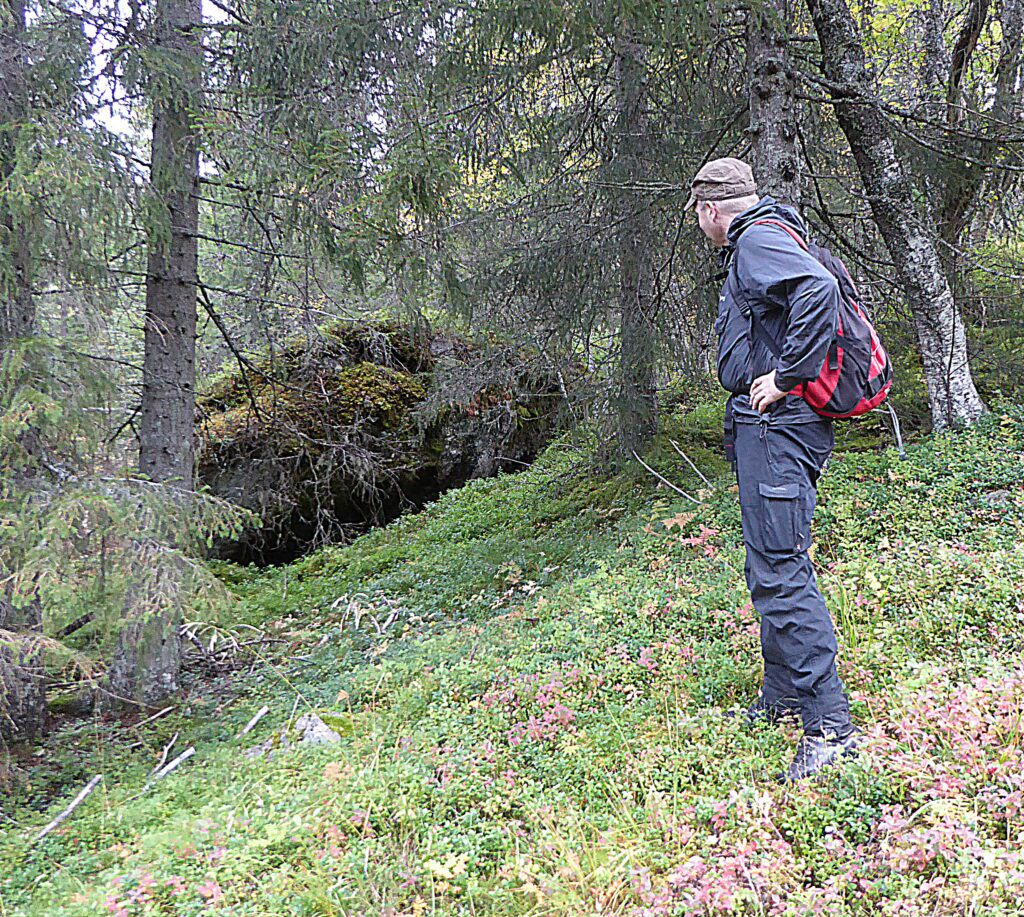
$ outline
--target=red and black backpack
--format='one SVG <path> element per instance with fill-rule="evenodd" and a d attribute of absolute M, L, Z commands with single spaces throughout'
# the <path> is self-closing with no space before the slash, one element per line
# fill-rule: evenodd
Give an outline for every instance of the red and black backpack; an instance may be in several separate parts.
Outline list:
<path fill-rule="evenodd" d="M 892 385 L 893 374 L 891 362 L 864 308 L 859 304 L 856 287 L 844 263 L 824 247 L 808 243 L 792 228 L 780 220 L 764 219 L 750 224 L 775 226 L 785 231 L 806 251 L 836 277 L 841 291 L 837 331 L 822 367 L 816 378 L 800 384 L 790 393 L 802 397 L 816 413 L 825 417 L 846 419 L 861 416 L 882 404 Z M 781 355 L 781 344 L 770 335 L 751 310 L 751 332 L 757 334 L 775 358 Z"/>

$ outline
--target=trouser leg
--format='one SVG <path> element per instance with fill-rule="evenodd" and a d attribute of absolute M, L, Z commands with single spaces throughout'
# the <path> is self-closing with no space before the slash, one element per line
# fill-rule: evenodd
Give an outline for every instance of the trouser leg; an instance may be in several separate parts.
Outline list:
<path fill-rule="evenodd" d="M 806 732 L 845 731 L 849 725 L 848 703 L 835 666 L 837 647 L 832 622 L 817 583 L 808 553 L 818 474 L 832 447 L 832 429 L 829 421 L 788 426 L 773 426 L 769 423 L 736 424 L 736 452 L 742 520 L 747 554 L 745 569 L 754 606 L 761 618 L 761 634 L 765 671 L 764 694 L 769 702 L 796 696 Z"/>
<path fill-rule="evenodd" d="M 760 636 L 764 670 L 761 694 L 764 701 L 770 705 L 781 705 L 793 708 L 799 708 L 799 701 L 793 681 L 792 674 L 778 639 L 777 628 L 769 617 L 760 614 Z M 759 576 L 760 565 L 752 557 L 748 546 L 745 567 L 745 577 L 753 599 L 755 593 L 758 589 L 758 583 L 763 577 Z"/>

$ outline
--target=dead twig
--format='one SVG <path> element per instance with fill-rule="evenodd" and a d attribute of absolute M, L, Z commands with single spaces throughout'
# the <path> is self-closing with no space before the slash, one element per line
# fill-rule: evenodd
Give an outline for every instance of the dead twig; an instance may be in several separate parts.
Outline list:
<path fill-rule="evenodd" d="M 683 452 L 675 441 L 669 440 L 670 443 L 674 449 L 687 463 L 705 484 L 709 486 L 713 486 L 711 481 L 704 475 L 690 458 Z"/>
<path fill-rule="evenodd" d="M 204 644 L 194 632 L 185 626 L 181 631 L 198 650 L 200 655 L 203 659 L 208 661 L 210 659 L 210 655 Z"/>
<path fill-rule="evenodd" d="M 643 461 L 635 450 L 631 450 L 633 456 L 644 468 L 660 481 L 667 486 L 685 498 L 698 505 L 703 505 L 703 501 L 696 498 L 687 493 L 667 479 Z"/>
<path fill-rule="evenodd" d="M 251 732 L 264 716 L 268 713 L 270 709 L 267 705 L 263 705 L 238 734 L 239 738 Z"/>
<path fill-rule="evenodd" d="M 151 771 L 151 775 L 155 775 L 164 765 L 167 759 L 168 754 L 178 738 L 179 733 L 176 733 L 163 749 L 159 762 Z"/>
<path fill-rule="evenodd" d="M 132 728 L 139 728 L 165 715 L 176 708 L 172 705 L 160 710 L 156 713 L 147 718 L 136 723 Z"/>
<path fill-rule="evenodd" d="M 85 800 L 97 787 L 104 777 L 101 773 L 92 778 L 89 782 L 79 793 L 65 810 L 64 810 L 37 834 L 33 843 L 37 843 L 62 824 Z"/>
<path fill-rule="evenodd" d="M 155 774 L 153 779 L 158 780 L 162 779 L 168 775 L 183 763 L 195 754 L 195 747 L 190 747 L 174 759 Z"/>

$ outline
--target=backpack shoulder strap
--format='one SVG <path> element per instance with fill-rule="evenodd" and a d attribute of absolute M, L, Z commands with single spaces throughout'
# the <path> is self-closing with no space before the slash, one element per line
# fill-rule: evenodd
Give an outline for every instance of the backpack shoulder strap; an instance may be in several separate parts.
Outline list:
<path fill-rule="evenodd" d="M 817 245 L 811 246 L 791 227 L 782 221 L 771 219 L 757 220 L 750 225 L 771 225 L 783 230 L 793 238 L 805 252 L 817 261 L 837 279 L 841 291 L 846 295 L 845 284 L 856 293 L 853 281 L 844 263 L 825 248 Z M 751 337 L 757 336 L 775 358 L 780 358 L 782 349 L 781 343 L 768 333 L 754 311 L 748 306 L 740 307 L 749 320 Z M 835 343 L 833 343 L 828 356 L 829 365 L 834 369 L 839 368 L 835 353 Z"/>
<path fill-rule="evenodd" d="M 777 359 L 781 356 L 781 345 L 767 330 L 761 323 L 753 309 L 749 309 L 749 316 L 751 333 L 757 336 L 767 348 L 772 355 Z"/>
<path fill-rule="evenodd" d="M 762 324 L 757 316 L 755 311 L 748 306 L 742 308 L 747 314 L 750 324 L 751 334 L 757 336 L 773 356 L 778 359 L 781 355 L 782 350 L 781 343 L 772 336 Z M 775 219 L 764 219 L 753 222 L 750 226 L 763 225 L 770 225 L 784 230 L 807 252 L 808 246 L 796 231 L 783 222 Z"/>
<path fill-rule="evenodd" d="M 809 245 L 794 229 L 784 222 L 773 219 L 758 220 L 750 225 L 771 225 L 786 231 L 801 247 L 805 251 L 829 271 L 837 280 L 843 293 L 847 298 L 858 299 L 859 296 L 851 274 L 843 261 L 826 247 L 818 245 Z"/>
<path fill-rule="evenodd" d="M 794 239 L 804 251 L 809 251 L 808 245 L 798 232 L 783 221 L 770 218 L 759 220 L 752 223 L 751 226 L 760 225 L 770 225 L 782 229 Z"/>

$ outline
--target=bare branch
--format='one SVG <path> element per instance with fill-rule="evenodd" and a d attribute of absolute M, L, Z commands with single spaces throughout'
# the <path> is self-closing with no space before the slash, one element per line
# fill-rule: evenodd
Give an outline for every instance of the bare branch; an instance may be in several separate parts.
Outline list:
<path fill-rule="evenodd" d="M 664 484 L 685 498 L 698 505 L 702 505 L 702 501 L 692 496 L 674 484 L 646 463 L 640 457 L 635 450 L 632 450 L 633 457 L 651 474 Z"/>
<path fill-rule="evenodd" d="M 96 788 L 103 779 L 103 774 L 98 774 L 92 778 L 73 800 L 69 806 L 39 832 L 32 843 L 37 843 L 62 824 L 85 800 Z"/>

